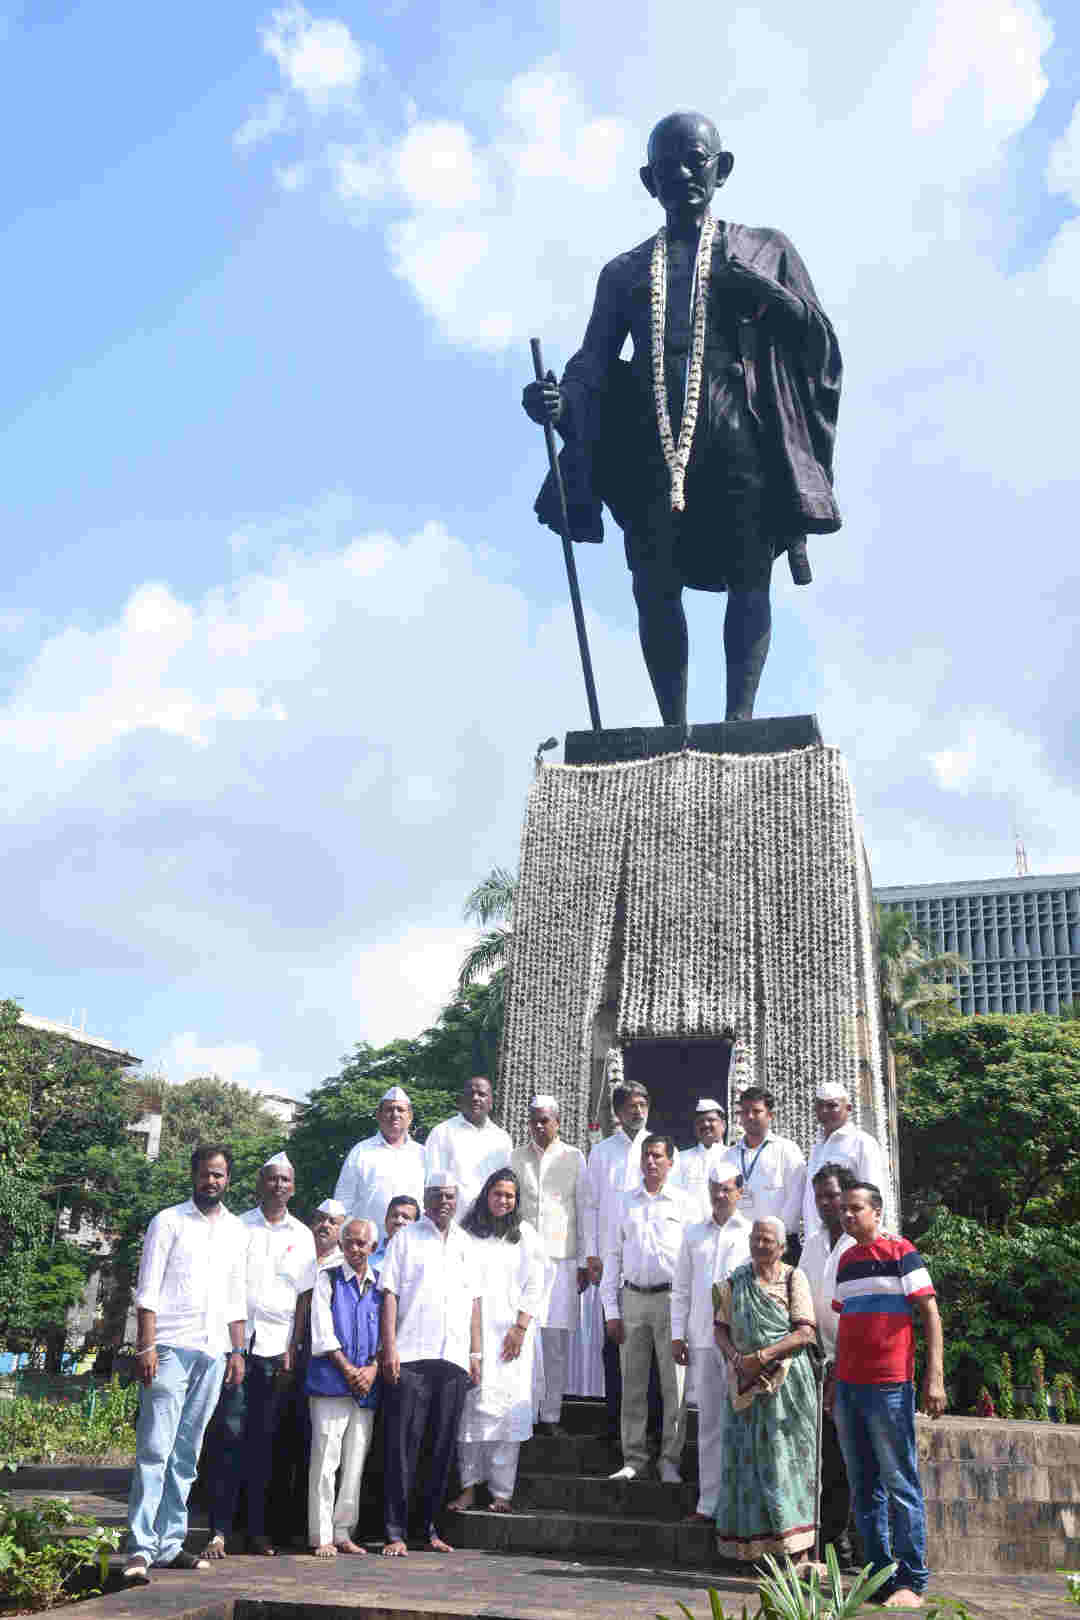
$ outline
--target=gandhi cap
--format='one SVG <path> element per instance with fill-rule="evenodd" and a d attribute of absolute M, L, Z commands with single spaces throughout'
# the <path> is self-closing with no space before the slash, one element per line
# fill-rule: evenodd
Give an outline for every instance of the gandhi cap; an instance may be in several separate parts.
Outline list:
<path fill-rule="evenodd" d="M 403 1102 L 411 1106 L 411 1100 L 405 1090 L 400 1085 L 394 1085 L 386 1091 L 380 1099 L 380 1104 L 388 1102 Z"/>
<path fill-rule="evenodd" d="M 850 1095 L 845 1085 L 838 1081 L 826 1081 L 818 1084 L 815 1091 L 816 1100 L 823 1101 L 850 1100 Z"/>
<path fill-rule="evenodd" d="M 280 1151 L 269 1158 L 265 1161 L 261 1168 L 278 1167 L 285 1169 L 293 1170 L 294 1168 L 284 1151 Z"/>
<path fill-rule="evenodd" d="M 695 1110 L 696 1113 L 715 1112 L 724 1115 L 725 1111 L 721 1104 L 715 1099 L 708 1097 L 698 1099 Z"/>
<path fill-rule="evenodd" d="M 454 1176 L 450 1171 L 437 1169 L 428 1173 L 425 1183 L 425 1192 L 434 1189 L 457 1188 L 457 1182 Z"/>
<path fill-rule="evenodd" d="M 344 1204 L 334 1198 L 326 1198 L 317 1207 L 316 1213 L 322 1213 L 338 1219 L 343 1218 L 347 1212 Z"/>
<path fill-rule="evenodd" d="M 559 1105 L 557 1099 L 551 1094 L 537 1094 L 531 1099 L 530 1110 L 549 1110 L 559 1114 Z"/>

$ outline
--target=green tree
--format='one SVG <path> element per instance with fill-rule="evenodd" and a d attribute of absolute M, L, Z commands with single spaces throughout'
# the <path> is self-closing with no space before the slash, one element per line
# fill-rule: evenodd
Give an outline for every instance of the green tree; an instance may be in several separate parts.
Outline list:
<path fill-rule="evenodd" d="M 970 965 L 963 956 L 955 952 L 935 953 L 924 931 L 914 925 L 904 911 L 883 908 L 879 904 L 876 908 L 879 968 L 883 1017 L 889 1032 L 895 1032 L 904 1016 L 922 1018 L 950 1011 L 955 991 L 947 976 L 970 973 Z"/>
<path fill-rule="evenodd" d="M 1004 1232 L 1014 1223 L 1035 1220 L 1040 1224 L 1080 1220 L 1080 1024 L 1045 1014 L 956 1018 L 915 1035 L 897 1037 L 901 1164 L 905 1167 L 905 1201 L 942 1202 L 955 1214 L 977 1218 Z"/>
<path fill-rule="evenodd" d="M 502 1030 L 509 965 L 513 938 L 512 923 L 518 878 L 505 868 L 495 864 L 488 875 L 469 893 L 463 911 L 465 919 L 474 922 L 484 930 L 465 955 L 459 971 L 459 992 L 486 980 L 488 990 L 484 1027 L 493 1037 L 493 1046 L 496 1050 Z"/>

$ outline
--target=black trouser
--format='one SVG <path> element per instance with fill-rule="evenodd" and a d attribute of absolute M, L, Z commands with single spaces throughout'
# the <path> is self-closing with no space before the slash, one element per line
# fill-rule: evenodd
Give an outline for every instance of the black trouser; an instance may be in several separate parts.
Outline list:
<path fill-rule="evenodd" d="M 241 1486 L 247 1486 L 247 1528 L 250 1536 L 265 1535 L 266 1496 L 273 1470 L 274 1441 L 280 1416 L 289 1396 L 290 1382 L 278 1376 L 284 1357 L 248 1354 L 245 1359 L 245 1380 L 240 1386 L 224 1386 L 215 1415 L 209 1481 L 209 1519 L 211 1536 L 229 1537 L 232 1533 Z"/>
<path fill-rule="evenodd" d="M 252 1537 L 265 1535 L 267 1498 L 274 1470 L 275 1439 L 281 1419 L 288 1406 L 292 1389 L 292 1378 L 282 1375 L 284 1356 L 265 1357 L 252 1353 L 247 1359 L 247 1419 L 245 1444 L 248 1505 L 248 1532 Z"/>
<path fill-rule="evenodd" d="M 469 1384 L 468 1375 L 457 1365 L 443 1360 L 423 1360 L 401 1364 L 399 1383 L 383 1385 L 385 1531 L 388 1542 L 407 1539 L 409 1499 L 417 1464 L 426 1436 L 429 1440 L 428 1468 L 423 1500 L 424 1535 L 429 1539 L 437 1533 L 435 1517 L 445 1503 L 463 1406 Z"/>
<path fill-rule="evenodd" d="M 850 1493 L 844 1460 L 834 1420 L 829 1414 L 823 1414 L 822 1426 L 821 1479 L 821 1547 L 831 1543 L 839 1548 L 846 1545 L 850 1505 Z"/>

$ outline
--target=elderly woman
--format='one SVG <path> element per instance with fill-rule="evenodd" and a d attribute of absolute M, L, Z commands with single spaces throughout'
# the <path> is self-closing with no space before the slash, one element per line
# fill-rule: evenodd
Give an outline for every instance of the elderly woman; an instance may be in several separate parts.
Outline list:
<path fill-rule="evenodd" d="M 726 1453 L 717 1511 L 717 1551 L 721 1556 L 753 1563 L 765 1554 L 804 1556 L 815 1540 L 814 1464 L 816 1441 L 816 1385 L 806 1346 L 815 1341 L 815 1316 L 809 1283 L 802 1272 L 782 1263 L 787 1233 L 776 1216 L 755 1220 L 750 1237 L 751 1260 L 735 1269 L 727 1281 L 713 1285 L 715 1342 L 730 1366 L 729 1387 L 732 1411 L 726 1430 Z"/>
<path fill-rule="evenodd" d="M 509 1512 L 516 1479 L 520 1444 L 533 1433 L 535 1359 L 537 1350 L 534 1318 L 544 1302 L 547 1278 L 546 1260 L 538 1232 L 520 1215 L 520 1184 L 515 1173 L 509 1167 L 490 1174 L 461 1226 L 477 1243 L 478 1271 L 482 1278 L 483 1361 L 480 1382 L 467 1396 L 459 1430 L 459 1470 L 464 1491 L 448 1506 L 460 1512 L 474 1506 L 476 1485 L 487 1484 L 493 1512 Z"/>

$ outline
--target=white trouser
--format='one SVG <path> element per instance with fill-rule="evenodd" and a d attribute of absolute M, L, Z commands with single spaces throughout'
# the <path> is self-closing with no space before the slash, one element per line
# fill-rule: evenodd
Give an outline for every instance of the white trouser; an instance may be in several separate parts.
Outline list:
<path fill-rule="evenodd" d="M 487 1483 L 493 1497 L 508 1501 L 512 1498 L 516 1482 L 520 1443 L 511 1441 L 475 1442 L 458 1441 L 460 1477 L 463 1487 L 470 1487 L 480 1483 Z"/>
<path fill-rule="evenodd" d="M 360 1485 L 374 1423 L 375 1409 L 359 1406 L 352 1396 L 309 1396 L 312 1436 L 308 1489 L 308 1514 L 309 1536 L 312 1545 L 326 1545 L 350 1538 L 358 1519 Z M 335 1481 L 340 1460 L 340 1481 L 335 1501 Z"/>
<path fill-rule="evenodd" d="M 558 1424 L 561 1416 L 562 1404 L 568 1381 L 570 1346 L 570 1332 L 566 1329 L 542 1327 L 541 1338 L 545 1391 L 539 1414 L 540 1421 Z"/>
<path fill-rule="evenodd" d="M 699 1513 L 713 1518 L 716 1514 L 721 1483 L 725 1469 L 724 1449 L 727 1421 L 730 1405 L 728 1398 L 728 1367 L 715 1345 L 690 1347 L 690 1365 L 694 1369 L 698 1415 Z"/>

